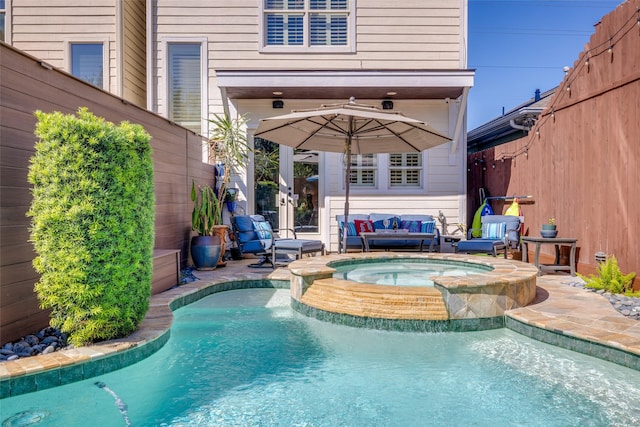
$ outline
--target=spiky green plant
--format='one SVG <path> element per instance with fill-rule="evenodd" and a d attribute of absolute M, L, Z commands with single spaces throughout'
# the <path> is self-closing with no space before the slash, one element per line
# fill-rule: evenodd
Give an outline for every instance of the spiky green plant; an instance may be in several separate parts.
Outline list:
<path fill-rule="evenodd" d="M 222 223 L 222 205 L 214 190 L 208 185 L 197 186 L 193 180 L 190 198 L 194 203 L 194 207 L 192 213 L 192 230 L 197 231 L 200 236 L 211 236 L 214 228 L 213 227 Z"/>
<path fill-rule="evenodd" d="M 210 148 L 211 155 L 216 164 L 221 166 L 225 172 L 223 176 L 218 178 L 216 185 L 217 192 L 215 194 L 220 215 L 214 219 L 219 220 L 215 225 L 222 224 L 222 217 L 223 205 L 232 174 L 240 169 L 245 167 L 248 162 L 248 157 L 251 150 L 247 143 L 246 132 L 246 126 L 247 120 L 245 116 L 240 116 L 233 119 L 227 114 L 221 115 L 215 114 L 213 118 L 208 120 L 211 126 L 208 144 Z"/>
<path fill-rule="evenodd" d="M 35 132 L 38 138 L 28 173 L 33 199 L 28 214 L 31 218 L 31 239 L 37 254 L 32 265 L 41 276 L 35 287 L 42 308 L 51 310 L 51 325 L 70 335 L 70 342 L 76 345 L 125 336 L 134 331 L 148 309 L 151 290 L 155 205 L 150 137 L 141 126 L 126 122 L 116 125 L 94 115 L 85 108 L 80 108 L 77 115 L 36 111 L 37 124 Z"/>
<path fill-rule="evenodd" d="M 596 275 L 585 276 L 579 275 L 585 282 L 585 286 L 592 289 L 600 290 L 604 290 L 608 292 L 617 294 L 634 295 L 632 286 L 636 273 L 634 272 L 624 275 L 621 271 L 615 256 L 611 256 L 598 266 Z"/>

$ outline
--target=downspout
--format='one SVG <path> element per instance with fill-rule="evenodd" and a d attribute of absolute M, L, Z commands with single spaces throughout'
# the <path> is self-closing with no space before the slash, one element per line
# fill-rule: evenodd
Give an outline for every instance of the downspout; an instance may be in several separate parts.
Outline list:
<path fill-rule="evenodd" d="M 523 125 L 520 125 L 516 124 L 514 119 L 511 119 L 509 123 L 512 128 L 525 131 L 528 132 L 531 128 L 531 127 Z"/>
<path fill-rule="evenodd" d="M 124 45 L 125 33 L 124 2 L 116 2 L 115 8 L 116 20 L 115 42 L 116 46 L 116 71 L 115 94 L 124 99 L 124 71 L 124 60 L 125 50 Z"/>
<path fill-rule="evenodd" d="M 470 87 L 464 87 L 463 92 L 461 98 L 461 103 L 456 123 L 456 127 L 454 132 L 454 136 L 450 150 L 450 154 L 454 154 L 456 152 L 457 148 L 459 142 L 465 115 L 466 112 L 467 100 Z"/>

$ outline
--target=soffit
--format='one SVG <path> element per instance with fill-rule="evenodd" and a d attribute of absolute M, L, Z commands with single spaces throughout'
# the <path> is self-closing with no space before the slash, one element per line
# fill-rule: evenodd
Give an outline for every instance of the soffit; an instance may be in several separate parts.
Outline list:
<path fill-rule="evenodd" d="M 443 99 L 448 98 L 455 99 L 462 95 L 463 88 L 473 86 L 474 70 L 398 71 L 294 71 L 216 70 L 217 86 L 224 89 L 229 99 L 257 99 L 272 98 L 295 99 L 348 99 L 352 96 L 358 99 Z M 274 92 L 282 92 L 282 95 L 274 95 Z M 387 94 L 395 91 L 395 95 Z"/>

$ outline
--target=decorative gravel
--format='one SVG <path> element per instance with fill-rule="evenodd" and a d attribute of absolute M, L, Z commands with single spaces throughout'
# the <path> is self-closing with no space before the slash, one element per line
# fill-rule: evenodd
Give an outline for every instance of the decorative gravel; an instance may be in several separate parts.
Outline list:
<path fill-rule="evenodd" d="M 640 320 L 640 298 L 636 297 L 630 297 L 619 294 L 612 294 L 603 290 L 597 290 L 589 288 L 586 288 L 584 282 L 578 279 L 567 283 L 570 286 L 583 289 L 589 292 L 594 292 L 601 295 L 609 300 L 613 307 L 624 316 L 637 320 Z"/>

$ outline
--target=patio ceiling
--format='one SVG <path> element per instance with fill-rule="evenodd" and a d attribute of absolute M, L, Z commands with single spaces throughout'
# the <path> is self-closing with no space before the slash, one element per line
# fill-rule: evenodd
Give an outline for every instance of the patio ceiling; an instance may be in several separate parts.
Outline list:
<path fill-rule="evenodd" d="M 268 99 L 273 98 L 296 99 L 349 99 L 352 95 L 358 99 L 443 99 L 448 98 L 455 99 L 461 96 L 464 88 L 473 86 L 474 70 L 406 70 L 378 71 L 344 70 L 327 71 L 217 70 L 217 85 L 222 88 L 224 95 L 230 99 Z"/>

